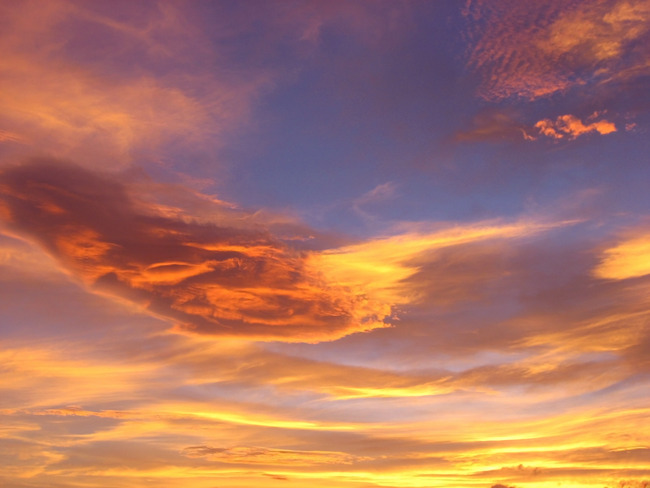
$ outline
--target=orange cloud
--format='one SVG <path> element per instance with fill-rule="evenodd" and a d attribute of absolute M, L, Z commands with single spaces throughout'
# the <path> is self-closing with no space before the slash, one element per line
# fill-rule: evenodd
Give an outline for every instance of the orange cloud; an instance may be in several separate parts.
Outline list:
<path fill-rule="evenodd" d="M 236 80 L 224 76 L 218 77 L 205 66 L 205 58 L 215 58 L 207 47 L 211 45 L 197 29 L 188 24 L 185 13 L 169 2 L 152 2 L 146 5 L 119 5 L 120 16 L 103 9 L 99 5 L 63 0 L 52 0 L 45 5 L 31 1 L 0 5 L 3 27 L 0 31 L 0 79 L 4 88 L 0 92 L 0 141 L 19 143 L 4 147 L 5 155 L 17 158 L 44 152 L 59 157 L 73 158 L 85 164 L 108 168 L 129 164 L 135 157 L 145 153 L 151 158 L 164 158 L 166 150 L 182 143 L 186 150 L 199 154 L 208 147 L 212 152 L 220 147 L 222 136 L 247 120 L 250 102 L 260 87 L 268 81 L 265 74 L 249 75 Z M 97 39 L 110 40 L 99 44 Z"/>
<path fill-rule="evenodd" d="M 155 403 L 146 398 L 136 409 L 105 410 L 74 407 L 0 409 L 1 425 L 0 453 L 7 454 L 0 463 L 10 463 L 1 476 L 16 478 L 27 472 L 33 485 L 46 487 L 53 477 L 60 483 L 92 477 L 94 485 L 116 481 L 122 486 L 135 486 L 130 480 L 152 477 L 170 486 L 202 485 L 205 478 L 242 476 L 241 487 L 250 486 L 258 469 L 268 470 L 296 481 L 296 487 L 307 482 L 325 486 L 368 483 L 378 486 L 445 487 L 452 481 L 459 485 L 501 483 L 516 484 L 538 482 L 541 486 L 571 477 L 580 488 L 603 486 L 603 478 L 621 477 L 621 469 L 635 469 L 642 477 L 650 451 L 642 444 L 648 432 L 644 422 L 649 410 L 625 403 L 625 408 L 609 403 L 606 408 L 538 415 L 533 406 L 540 397 L 532 393 L 505 398 L 493 395 L 473 398 L 469 407 L 467 394 L 455 398 L 459 405 L 441 410 L 441 405 L 453 399 L 439 397 L 429 403 L 411 399 L 405 404 L 364 403 L 362 419 L 350 420 L 349 404 L 343 403 L 294 406 L 285 403 L 275 410 L 251 403 L 198 399 L 183 403 L 178 400 L 179 390 L 174 389 L 173 401 L 156 391 Z M 154 363 L 159 367 L 157 374 L 146 378 L 147 384 L 160 382 L 168 387 L 187 384 L 187 370 L 167 361 Z M 525 416 L 512 417 L 512 411 L 524 395 L 532 405 Z M 56 361 L 35 367 L 45 381 L 56 367 Z M 108 397 L 116 391 L 109 381 L 95 381 Z M 468 418 L 463 406 L 482 410 L 482 419 Z M 369 413 L 384 408 L 391 410 L 390 422 Z M 23 463 L 16 463 L 16 452 L 23 452 L 10 442 L 24 443 Z M 421 416 L 395 417 L 407 405 L 411 414 L 421 410 Z M 25 348 L 14 353 L 36 358 L 35 352 Z M 596 462 L 601 467 L 595 477 L 588 468 Z M 211 365 L 216 373 L 220 368 L 219 363 Z M 320 414 L 330 421 L 318 420 Z M 282 393 L 284 401 L 292 397 Z M 57 357 L 64 364 L 64 354 Z M 263 398 L 269 402 L 268 390 Z"/>
<path fill-rule="evenodd" d="M 473 392 L 494 393 L 514 386 L 541 389 L 551 392 L 570 383 L 574 392 L 587 391 L 611 385 L 625 378 L 630 372 L 626 366 L 618 362 L 613 356 L 599 361 L 591 361 L 588 355 L 581 357 L 581 348 L 568 333 L 561 337 L 545 337 L 533 344 L 531 349 L 546 343 L 548 347 L 571 341 L 571 354 L 535 354 L 529 350 L 526 358 L 522 358 L 515 364 L 490 364 L 468 368 L 460 372 L 454 372 L 438 368 L 425 371 L 393 371 L 391 367 L 375 368 L 344 365 L 258 351 L 240 352 L 235 360 L 223 351 L 208 351 L 180 363 L 194 372 L 194 385 L 210 385 L 216 383 L 239 384 L 251 387 L 273 386 L 277 391 L 286 393 L 309 392 L 327 395 L 331 401 L 346 399 L 441 397 L 460 392 Z M 639 330 L 627 332 L 620 331 L 618 341 L 619 350 L 634 342 Z M 618 346 L 611 342 L 607 352 Z M 592 379 L 588 382 L 584 381 L 585 376 Z"/>
<path fill-rule="evenodd" d="M 616 127 L 613 123 L 603 119 L 586 125 L 578 118 L 572 114 L 558 116 L 556 120 L 544 119 L 537 122 L 535 126 L 542 135 L 558 139 L 566 138 L 573 139 L 584 134 L 595 132 L 604 135 L 616 132 Z"/>
<path fill-rule="evenodd" d="M 34 239 L 85 283 L 97 290 L 128 298 L 155 314 L 172 319 L 182 329 L 198 333 L 266 339 L 313 341 L 336 338 L 354 332 L 387 326 L 384 321 L 390 314 L 390 303 L 370 299 L 361 289 L 353 289 L 325 277 L 305 253 L 292 249 L 258 225 L 245 225 L 246 215 L 228 216 L 226 209 L 215 204 L 215 214 L 221 213 L 221 220 L 215 225 L 172 216 L 166 211 L 161 214 L 156 206 L 139 201 L 119 181 L 68 165 L 43 161 L 5 170 L 0 185 L 11 228 Z"/>
<path fill-rule="evenodd" d="M 7 169 L 0 176 L 0 190 L 7 224 L 13 231 L 36 241 L 72 273 L 95 291 L 128 299 L 153 314 L 174 321 L 179 331 L 269 340 L 304 341 L 311 342 L 334 339 L 356 332 L 387 327 L 395 305 L 410 303 L 421 296 L 405 281 L 418 271 L 427 254 L 439 249 L 488 239 L 510 239 L 529 235 L 564 223 L 548 224 L 529 223 L 473 225 L 429 232 L 416 231 L 360 244 L 317 252 L 300 251 L 272 234 L 264 223 L 245 212 L 237 211 L 217 201 L 202 200 L 199 206 L 211 206 L 212 220 L 197 220 L 179 209 L 155 203 L 155 198 L 143 197 L 118 179 L 58 162 L 40 160 Z"/>
<path fill-rule="evenodd" d="M 602 255 L 601 262 L 594 270 L 594 274 L 597 278 L 619 280 L 644 276 L 650 274 L 650 233 L 642 231 L 635 235 L 631 236 L 615 246 L 605 250 Z"/>
<path fill-rule="evenodd" d="M 153 364 L 133 363 L 117 365 L 105 360 L 91 360 L 77 351 L 63 351 L 58 348 L 30 347 L 11 347 L 3 344 L 0 360 L 5 373 L 0 380 L 0 389 L 6 404 L 23 408 L 59 404 L 86 403 L 108 398 L 113 395 L 128 396 L 141 389 L 142 382 L 152 381 L 159 366 Z M 79 409 L 67 410 L 69 415 L 82 415 Z M 55 414 L 62 414 L 58 409 Z"/>

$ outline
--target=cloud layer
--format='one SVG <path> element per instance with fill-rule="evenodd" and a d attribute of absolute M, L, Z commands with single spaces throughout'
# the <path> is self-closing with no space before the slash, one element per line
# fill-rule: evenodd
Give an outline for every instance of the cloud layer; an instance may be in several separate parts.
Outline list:
<path fill-rule="evenodd" d="M 470 63 L 482 78 L 480 93 L 485 99 L 496 100 L 516 96 L 532 100 L 579 86 L 600 83 L 621 82 L 648 74 L 648 45 L 650 9 L 646 0 L 601 0 L 593 2 L 579 1 L 555 1 L 528 3 L 507 0 L 495 2 L 478 1 L 467 2 L 465 14 L 472 22 L 473 28 L 470 32 L 473 48 L 470 57 Z"/>
<path fill-rule="evenodd" d="M 231 2 L 17 0 L 0 3 L 0 483 L 8 488 L 182 487 L 403 488 L 647 488 L 650 477 L 650 356 L 650 229 L 649 225 L 649 0 L 452 0 L 397 2 L 392 0 Z"/>

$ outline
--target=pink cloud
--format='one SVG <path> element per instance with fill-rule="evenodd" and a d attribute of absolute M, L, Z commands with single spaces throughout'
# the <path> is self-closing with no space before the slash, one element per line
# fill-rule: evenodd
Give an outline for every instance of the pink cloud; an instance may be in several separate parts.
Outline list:
<path fill-rule="evenodd" d="M 249 120 L 250 107 L 261 88 L 269 82 L 269 75 L 262 71 L 235 74 L 230 70 L 215 69 L 219 62 L 219 48 L 209 41 L 206 33 L 188 21 L 189 11 L 169 2 L 121 3 L 119 9 L 108 9 L 97 3 L 52 0 L 45 5 L 39 2 L 28 1 L 2 5 L 0 9 L 4 24 L 0 30 L 0 80 L 4 88 L 0 93 L 0 140 L 21 143 L 3 146 L 3 156 L 17 159 L 35 154 L 45 154 L 73 159 L 102 168 L 123 168 L 145 153 L 149 159 L 164 160 L 170 151 L 182 146 L 186 152 L 196 155 L 212 154 L 222 146 L 225 138 Z"/>
<path fill-rule="evenodd" d="M 600 0 L 595 2 L 554 0 L 542 2 L 522 2 L 515 0 L 469 0 L 464 12 L 469 23 L 468 39 L 472 47 L 468 65 L 482 77 L 479 95 L 488 100 L 497 100 L 515 96 L 532 100 L 593 82 L 594 77 L 605 83 L 617 80 L 636 78 L 648 74 L 647 52 L 650 12 L 647 2 L 642 0 Z"/>

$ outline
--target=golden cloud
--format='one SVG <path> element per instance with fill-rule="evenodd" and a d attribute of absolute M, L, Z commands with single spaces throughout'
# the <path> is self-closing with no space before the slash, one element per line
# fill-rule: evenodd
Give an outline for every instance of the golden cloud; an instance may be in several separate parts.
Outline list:
<path fill-rule="evenodd" d="M 639 233 L 629 237 L 618 244 L 604 251 L 600 263 L 594 270 L 594 275 L 598 278 L 604 279 L 619 280 L 640 277 L 650 274 L 650 233 L 642 229 Z"/>
<path fill-rule="evenodd" d="M 571 222 L 542 223 L 523 221 L 509 224 L 497 222 L 473 224 L 432 230 L 416 228 L 412 231 L 385 238 L 325 251 L 309 257 L 325 275 L 338 283 L 348 286 L 358 286 L 368 291 L 370 295 L 392 304 L 400 304 L 413 303 L 422 297 L 417 288 L 409 279 L 415 276 L 424 264 L 435 260 L 435 254 L 442 250 L 475 242 L 487 241 L 495 239 L 515 239 L 541 232 L 552 228 L 570 224 Z"/>
<path fill-rule="evenodd" d="M 218 77 L 205 68 L 205 58 L 215 57 L 206 46 L 210 46 L 199 31 L 186 23 L 186 14 L 171 3 L 154 1 L 146 5 L 120 5 L 121 17 L 113 16 L 96 4 L 63 0 L 52 0 L 45 5 L 31 1 L 0 5 L 3 27 L 0 31 L 0 80 L 4 88 L 0 92 L 0 141 L 13 143 L 4 147 L 6 154 L 17 158 L 44 151 L 55 156 L 70 158 L 103 167 L 123 166 L 145 151 L 149 158 L 165 158 L 161 147 L 172 148 L 182 142 L 186 150 L 199 153 L 207 147 L 218 149 L 222 135 L 246 120 L 253 96 L 267 80 L 264 73 L 235 80 L 224 76 Z M 102 66 L 94 61 L 102 58 Z M 110 40 L 99 44 L 97 39 Z"/>
<path fill-rule="evenodd" d="M 557 117 L 555 121 L 548 119 L 544 119 L 537 122 L 535 126 L 542 135 L 558 139 L 566 138 L 573 139 L 584 134 L 595 132 L 604 135 L 616 132 L 616 127 L 613 123 L 603 119 L 585 125 L 580 119 L 575 116 L 570 114 L 566 114 Z"/>

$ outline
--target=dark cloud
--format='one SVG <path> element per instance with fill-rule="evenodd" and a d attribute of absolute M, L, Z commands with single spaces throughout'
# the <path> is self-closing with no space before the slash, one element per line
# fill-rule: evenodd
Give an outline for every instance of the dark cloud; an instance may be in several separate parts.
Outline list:
<path fill-rule="evenodd" d="M 473 119 L 468 129 L 457 132 L 454 139 L 459 142 L 494 142 L 507 141 L 530 140 L 534 139 L 534 131 L 517 120 L 515 115 L 504 111 L 493 109 L 489 109 L 479 112 Z"/>
<path fill-rule="evenodd" d="M 267 476 L 273 479 L 278 480 L 285 481 L 289 479 L 289 478 L 285 476 L 277 475 L 269 473 L 263 473 L 264 476 Z"/>
<path fill-rule="evenodd" d="M 0 214 L 12 230 L 37 242 L 73 274 L 94 290 L 129 299 L 154 314 L 173 320 L 183 330 L 199 333 L 275 340 L 312 341 L 337 338 L 352 332 L 383 326 L 383 316 L 360 315 L 357 307 L 367 307 L 364 297 L 355 295 L 345 288 L 328 283 L 307 262 L 307 253 L 289 247 L 261 225 L 250 222 L 250 214 L 227 214 L 218 204 L 214 204 L 215 222 L 196 221 L 179 210 L 148 203 L 133 193 L 128 186 L 117 178 L 89 171 L 72 165 L 50 160 L 36 160 L 23 165 L 6 169 L 0 176 Z"/>
<path fill-rule="evenodd" d="M 185 448 L 181 451 L 183 455 L 192 458 L 206 458 L 210 460 L 229 463 L 281 465 L 295 466 L 300 465 L 310 466 L 314 464 L 351 464 L 364 458 L 341 452 L 325 451 L 311 451 L 280 449 L 276 449 L 261 447 L 240 446 L 226 448 L 201 445 L 202 446 L 192 446 Z"/>

